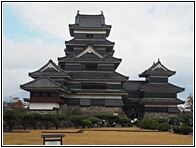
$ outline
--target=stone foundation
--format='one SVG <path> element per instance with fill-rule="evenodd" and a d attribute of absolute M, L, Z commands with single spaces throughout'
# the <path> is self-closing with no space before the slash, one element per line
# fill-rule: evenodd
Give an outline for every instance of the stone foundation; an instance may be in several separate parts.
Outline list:
<path fill-rule="evenodd" d="M 122 107 L 113 107 L 97 106 L 93 106 L 85 107 L 70 105 L 69 105 L 64 104 L 60 106 L 59 112 L 60 114 L 69 115 L 80 115 L 88 117 L 98 114 L 116 114 L 120 116 L 125 116 L 124 111 L 123 113 Z"/>
<path fill-rule="evenodd" d="M 62 104 L 58 110 L 29 110 L 28 113 L 32 113 L 49 114 L 62 114 L 67 116 L 70 115 L 81 115 L 86 117 L 90 117 L 95 115 L 98 114 L 115 114 L 121 116 L 125 116 L 125 115 L 123 111 L 122 107 L 111 107 L 99 106 L 95 106 L 83 107 L 76 105 L 72 105 Z"/>
<path fill-rule="evenodd" d="M 167 118 L 172 116 L 176 116 L 179 114 L 177 113 L 172 113 L 174 114 L 169 113 L 159 112 L 145 112 L 144 114 L 144 118 Z"/>
<path fill-rule="evenodd" d="M 57 111 L 55 110 L 28 110 L 28 113 L 33 113 L 46 114 L 57 114 Z"/>

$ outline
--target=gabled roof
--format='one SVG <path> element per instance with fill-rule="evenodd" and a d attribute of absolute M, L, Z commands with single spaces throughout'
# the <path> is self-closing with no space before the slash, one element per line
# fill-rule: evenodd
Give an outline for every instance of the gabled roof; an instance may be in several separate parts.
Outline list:
<path fill-rule="evenodd" d="M 77 55 L 76 54 L 75 58 L 79 58 L 85 54 L 88 53 L 92 53 L 96 55 L 96 56 L 100 58 L 105 58 L 94 49 L 93 48 L 93 47 L 89 45 L 87 48 Z"/>
<path fill-rule="evenodd" d="M 36 71 L 29 73 L 29 77 L 30 76 L 33 78 L 42 77 L 42 76 L 57 77 L 65 77 L 70 78 L 67 72 L 66 72 L 58 66 L 50 59 L 49 62 L 42 67 Z"/>
<path fill-rule="evenodd" d="M 144 91 L 147 92 L 145 91 L 156 92 L 172 92 L 176 93 L 184 91 L 185 89 L 174 85 L 169 83 L 150 83 L 152 82 L 148 83 L 144 85 L 140 86 L 140 91 Z"/>
<path fill-rule="evenodd" d="M 97 15 L 89 15 L 79 14 L 79 10 L 75 18 L 75 24 L 70 24 L 69 27 L 70 31 L 70 35 L 73 36 L 73 30 L 90 30 L 88 29 L 95 30 L 106 30 L 107 34 L 106 34 L 108 37 L 111 27 L 111 25 L 106 25 L 105 22 L 105 18 L 102 11 L 101 14 Z"/>
<path fill-rule="evenodd" d="M 48 77 L 40 77 L 32 81 L 25 84 L 19 86 L 23 89 L 26 90 L 30 91 L 28 90 L 60 90 L 65 91 L 67 88 L 64 86 L 51 79 Z"/>
<path fill-rule="evenodd" d="M 167 68 L 161 63 L 159 59 L 158 58 L 158 62 L 157 63 L 153 63 L 153 65 L 149 68 L 140 74 L 139 73 L 139 77 L 156 76 L 169 76 L 167 77 L 174 75 L 175 73 L 175 71 L 172 71 Z"/>

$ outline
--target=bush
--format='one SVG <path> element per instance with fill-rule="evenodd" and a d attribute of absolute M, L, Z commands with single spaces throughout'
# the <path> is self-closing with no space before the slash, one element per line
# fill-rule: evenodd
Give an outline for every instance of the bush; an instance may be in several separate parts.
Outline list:
<path fill-rule="evenodd" d="M 91 118 L 87 118 L 87 120 L 91 121 L 92 124 L 97 124 L 102 121 L 98 118 L 96 117 L 89 117 Z"/>
<path fill-rule="evenodd" d="M 183 126 L 181 127 L 177 127 L 173 129 L 174 133 L 179 133 L 180 134 L 187 135 L 191 133 L 193 133 L 193 128 L 188 126 Z"/>
<path fill-rule="evenodd" d="M 167 131 L 171 129 L 171 128 L 170 124 L 166 123 L 162 123 L 158 125 L 158 130 L 161 131 Z"/>
<path fill-rule="evenodd" d="M 185 114 L 180 117 L 184 120 L 184 121 L 187 126 L 188 124 L 190 119 L 194 120 L 193 119 L 193 115 L 191 114 Z"/>
<path fill-rule="evenodd" d="M 20 113 L 16 111 L 12 110 L 8 110 L 4 112 L 3 113 L 3 120 L 8 127 L 9 130 L 11 131 L 14 127 L 14 126 L 18 125 L 17 124 L 20 120 Z"/>
<path fill-rule="evenodd" d="M 133 126 L 130 122 L 129 124 L 128 122 L 127 127 L 133 127 Z"/>
<path fill-rule="evenodd" d="M 86 127 L 84 126 L 91 127 L 92 125 L 92 124 L 90 120 L 86 119 L 85 119 L 83 120 L 82 121 L 82 125 L 84 129 Z"/>
<path fill-rule="evenodd" d="M 124 117 L 119 117 L 118 121 L 121 125 L 123 127 L 127 124 L 127 127 L 128 125 L 127 123 L 129 123 L 130 126 L 128 127 L 133 127 L 132 126 L 130 122 L 132 121 L 128 118 Z"/>
<path fill-rule="evenodd" d="M 168 118 L 173 122 L 174 122 L 174 120 L 181 122 L 184 122 L 184 119 L 178 116 L 173 116 Z"/>
<path fill-rule="evenodd" d="M 176 133 L 182 133 L 180 131 L 180 127 L 175 127 L 174 129 L 173 127 L 173 132 Z"/>
<path fill-rule="evenodd" d="M 82 120 L 85 118 L 83 116 L 77 115 L 73 115 L 69 117 L 69 119 L 75 126 L 77 129 L 81 124 L 82 126 Z"/>
<path fill-rule="evenodd" d="M 148 118 L 144 118 L 146 119 L 142 119 L 139 123 L 138 125 L 140 128 L 147 129 L 157 129 L 158 123 L 156 120 Z"/>
<path fill-rule="evenodd" d="M 169 120 L 166 118 L 155 118 L 157 119 L 153 119 L 156 120 L 159 124 L 164 123 L 165 123 Z"/>

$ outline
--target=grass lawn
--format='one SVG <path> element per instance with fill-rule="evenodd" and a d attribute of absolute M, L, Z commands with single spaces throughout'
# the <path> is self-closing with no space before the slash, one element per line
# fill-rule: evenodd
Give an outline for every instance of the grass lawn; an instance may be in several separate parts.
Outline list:
<path fill-rule="evenodd" d="M 86 128 L 83 133 L 77 133 L 78 129 L 70 129 L 48 130 L 27 130 L 31 132 L 27 133 L 23 132 L 4 132 L 3 135 L 3 145 L 43 145 L 43 140 L 41 137 L 42 132 L 54 132 L 63 133 L 66 135 L 63 139 L 63 145 L 193 145 L 193 136 L 191 135 L 182 135 L 176 134 L 169 132 L 150 132 L 142 131 L 142 130 L 138 128 L 131 127 L 129 128 L 89 128 L 91 129 Z M 103 130 L 108 130 L 106 131 Z"/>

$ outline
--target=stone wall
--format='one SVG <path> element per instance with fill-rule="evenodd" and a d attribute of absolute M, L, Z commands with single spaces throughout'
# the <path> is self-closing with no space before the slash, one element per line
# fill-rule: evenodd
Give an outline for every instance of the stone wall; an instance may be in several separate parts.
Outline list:
<path fill-rule="evenodd" d="M 123 111 L 122 107 L 111 107 L 99 106 L 95 106 L 83 107 L 76 105 L 72 105 L 62 104 L 58 110 L 29 110 L 28 113 L 32 113 L 49 114 L 62 114 L 67 116 L 68 115 L 81 115 L 86 117 L 90 117 L 97 114 L 116 114 L 120 116 L 125 116 L 124 112 Z"/>
<path fill-rule="evenodd" d="M 75 105 L 68 105 L 64 104 L 60 106 L 59 112 L 60 114 L 69 115 L 80 115 L 88 117 L 98 114 L 118 114 L 120 116 L 125 116 L 124 111 L 123 113 L 122 107 L 111 107 L 99 106 L 95 106 L 83 107 Z"/>
<path fill-rule="evenodd" d="M 144 114 L 144 118 L 167 118 L 172 116 L 176 116 L 179 114 L 175 113 L 171 113 L 159 112 L 145 112 Z"/>

